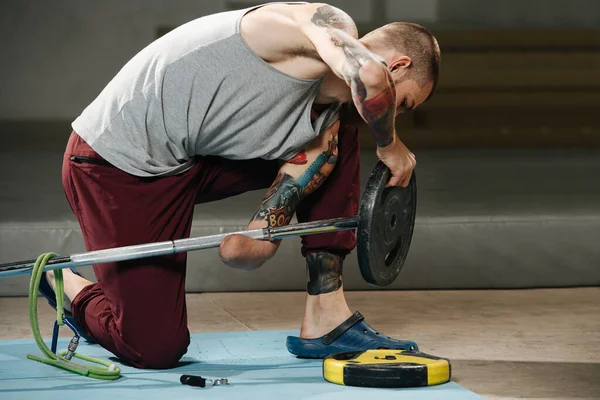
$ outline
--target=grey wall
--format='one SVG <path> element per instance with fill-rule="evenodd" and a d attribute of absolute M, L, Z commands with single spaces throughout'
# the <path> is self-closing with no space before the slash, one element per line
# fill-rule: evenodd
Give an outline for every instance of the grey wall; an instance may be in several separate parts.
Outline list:
<path fill-rule="evenodd" d="M 193 0 L 54 0 L 47 2 L 36 0 L 1 0 L 0 5 L 0 120 L 60 119 L 69 120 L 76 116 L 97 94 L 127 60 L 156 37 L 159 26 L 174 26 L 203 15 L 258 3 L 253 0 L 213 0 L 209 1 Z M 485 1 L 472 0 L 331 0 L 330 4 L 343 8 L 362 26 L 375 25 L 394 20 L 409 20 L 423 23 L 433 27 L 466 28 L 475 26 L 498 27 L 516 27 L 520 26 L 549 27 L 553 26 L 600 27 L 600 1 L 588 0 L 526 0 Z"/>
<path fill-rule="evenodd" d="M 0 87 L 0 119 L 22 119 L 31 118 L 54 119 L 71 118 L 87 105 L 125 62 L 145 45 L 155 38 L 157 26 L 164 24 L 180 24 L 197 16 L 221 9 L 224 5 L 219 1 L 178 0 L 128 1 L 113 0 L 93 1 L 53 0 L 51 4 L 34 0 L 3 0 L 0 27 L 0 46 L 4 60 L 0 65 L 0 75 L 3 81 Z"/>
<path fill-rule="evenodd" d="M 60 163 L 65 137 L 64 121 L 71 120 L 89 103 L 127 60 L 155 38 L 160 27 L 175 26 L 203 15 L 258 3 L 253 0 L 53 0 L 46 2 L 39 0 L 0 0 L 0 120 L 36 121 L 34 125 L 44 136 L 32 150 L 31 136 L 23 135 L 23 143 L 12 156 L 16 163 L 7 162 L 3 171 L 16 181 L 32 182 L 31 187 L 37 187 L 35 177 L 29 180 L 20 164 L 24 154 L 34 155 L 33 159 L 39 161 L 40 152 L 55 146 L 51 161 Z M 478 0 L 337 0 L 329 2 L 346 10 L 362 28 L 396 20 L 408 20 L 422 23 L 435 29 L 492 28 L 600 28 L 600 1 L 588 0 L 508 0 L 500 1 Z M 3 192 L 5 204 L 24 203 L 9 180 L 0 180 L 8 189 Z M 15 146 L 5 146 L 2 140 L 20 138 L 18 130 L 4 130 L 0 124 L 0 148 L 7 153 L 15 152 Z M 61 199 L 60 178 L 49 180 L 43 175 L 43 187 L 53 186 Z M 32 212 L 57 217 L 47 201 Z M 61 172 L 44 161 L 43 166 L 53 174 Z M 451 192 L 453 198 L 464 199 L 464 192 Z M 437 114 L 438 126 L 445 123 L 444 114 Z M 492 122 L 509 114 L 500 108 L 500 112 Z M 48 129 L 55 125 L 56 135 L 47 135 Z M 458 133 L 444 124 L 444 132 Z M 34 254 L 41 249 L 30 248 L 26 254 Z M 553 199 L 547 192 L 540 192 L 544 198 Z M 19 171 L 14 175 L 9 167 L 16 167 Z M 465 117 L 453 115 L 451 121 Z M 22 240 L 23 247 L 29 245 L 28 240 Z M 594 96 L 591 91 L 580 96 Z M 58 200 L 52 204 L 66 205 Z M 47 120 L 58 120 L 54 125 Z M 464 128 L 460 133 L 469 135 Z M 0 291 L 5 283 L 0 281 Z M 459 159 L 462 164 L 470 161 Z M 595 187 L 590 180 L 589 188 Z M 431 191 L 437 196 L 441 192 Z"/>
<path fill-rule="evenodd" d="M 1 0 L 0 5 L 0 80 L 0 119 L 70 119 L 78 114 L 97 94 L 127 60 L 157 37 L 157 29 L 161 26 L 175 26 L 203 15 L 258 3 L 254 1 L 192 0 L 106 0 L 99 1 L 55 0 L 48 2 L 36 0 Z M 332 1 L 331 4 L 342 6 L 360 23 L 369 22 L 371 6 L 368 1 Z"/>
<path fill-rule="evenodd" d="M 501 1 L 481 0 L 443 0 L 438 2 L 438 26 L 455 29 L 460 28 L 477 28 L 482 27 L 505 28 L 587 28 L 598 29 L 600 25 L 600 1 L 592 0 L 505 0 Z"/>

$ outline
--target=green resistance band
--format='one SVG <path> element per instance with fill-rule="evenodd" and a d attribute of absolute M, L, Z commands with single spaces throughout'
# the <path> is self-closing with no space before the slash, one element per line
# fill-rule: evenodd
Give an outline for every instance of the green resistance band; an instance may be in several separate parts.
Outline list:
<path fill-rule="evenodd" d="M 32 355 L 27 355 L 28 359 L 67 370 L 71 372 L 97 379 L 110 380 L 114 380 L 120 378 L 120 368 L 114 364 L 101 360 L 80 354 L 75 352 L 79 338 L 78 334 L 72 339 L 68 350 L 57 355 L 49 349 L 43 340 L 40 332 L 37 312 L 38 294 L 40 282 L 43 275 L 45 266 L 49 260 L 56 256 L 54 253 L 46 253 L 39 256 L 32 270 L 29 289 L 29 314 L 31 327 L 35 342 L 46 358 L 39 357 Z M 56 294 L 57 308 L 57 322 L 59 326 L 64 326 L 64 284 L 62 270 L 55 270 Z M 100 367 L 81 364 L 71 361 L 73 357 L 103 366 L 105 367 Z"/>

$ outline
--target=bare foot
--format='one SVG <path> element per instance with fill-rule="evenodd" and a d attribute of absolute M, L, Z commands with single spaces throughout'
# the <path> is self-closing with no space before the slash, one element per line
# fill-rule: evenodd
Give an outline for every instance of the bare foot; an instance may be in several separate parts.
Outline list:
<path fill-rule="evenodd" d="M 73 300 L 79 293 L 85 287 L 94 283 L 74 273 L 69 269 L 67 268 L 62 270 L 63 272 L 64 291 L 66 296 L 69 300 Z M 49 284 L 53 290 L 56 290 L 56 287 L 54 271 L 47 271 L 46 276 Z"/>
<path fill-rule="evenodd" d="M 307 295 L 305 314 L 302 324 L 300 334 L 300 338 L 318 338 L 330 332 L 350 317 L 352 313 L 347 304 L 341 287 L 338 291 L 316 296 Z"/>

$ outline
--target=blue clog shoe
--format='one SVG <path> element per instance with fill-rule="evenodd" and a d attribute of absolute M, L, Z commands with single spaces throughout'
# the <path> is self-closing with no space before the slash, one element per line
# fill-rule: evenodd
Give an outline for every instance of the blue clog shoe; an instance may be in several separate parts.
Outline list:
<path fill-rule="evenodd" d="M 363 350 L 382 349 L 395 349 L 409 351 L 418 351 L 418 347 L 416 343 L 412 341 L 393 339 L 387 336 L 382 335 L 371 327 L 364 321 L 364 318 L 358 311 L 350 317 L 336 328 L 327 334 L 319 338 L 313 339 L 306 339 L 298 337 L 289 336 L 287 339 L 287 348 L 290 353 L 302 358 L 324 358 L 332 354 Z"/>

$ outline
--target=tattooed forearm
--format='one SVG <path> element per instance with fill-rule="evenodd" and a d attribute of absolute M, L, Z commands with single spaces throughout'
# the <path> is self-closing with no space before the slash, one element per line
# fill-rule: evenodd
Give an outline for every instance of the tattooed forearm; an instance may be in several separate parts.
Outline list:
<path fill-rule="evenodd" d="M 252 219 L 256 221 L 261 220 L 267 221 L 269 227 L 288 225 L 295 212 L 297 205 L 301 199 L 304 188 L 295 181 L 295 179 L 288 174 L 280 172 L 259 207 Z"/>
<path fill-rule="evenodd" d="M 269 227 L 283 226 L 289 224 L 296 210 L 298 204 L 304 196 L 305 186 L 301 185 L 298 181 L 288 174 L 283 172 L 280 172 L 252 218 L 253 221 L 266 221 Z"/>
<path fill-rule="evenodd" d="M 258 208 L 252 219 L 254 221 L 267 221 L 269 227 L 288 225 L 300 201 L 319 187 L 327 177 L 328 173 L 324 172 L 330 170 L 323 167 L 327 164 L 334 165 L 337 160 L 337 147 L 338 141 L 337 134 L 329 140 L 328 149 L 319 154 L 302 175 L 297 178 L 295 178 L 288 174 L 280 171 L 274 182 L 266 194 L 264 199 Z M 291 159 L 296 160 L 292 165 L 307 164 L 306 155 L 299 157 L 297 156 Z M 305 161 L 298 163 L 298 159 Z"/>
<path fill-rule="evenodd" d="M 306 256 L 308 281 L 307 286 L 307 292 L 311 295 L 318 295 L 332 292 L 338 290 L 342 285 L 342 269 L 343 259 L 339 256 L 324 252 L 312 253 Z"/>
<path fill-rule="evenodd" d="M 392 142 L 395 134 L 395 119 L 396 101 L 395 86 L 387 67 L 383 68 L 387 78 L 385 82 L 380 82 L 374 87 L 367 87 L 361 78 L 361 69 L 368 63 L 386 66 L 382 59 L 370 51 L 352 35 L 354 31 L 350 30 L 349 26 L 355 27 L 352 21 L 343 13 L 330 6 L 320 6 L 312 18 L 312 23 L 327 30 L 332 42 L 343 51 L 345 59 L 341 69 L 341 73 L 352 91 L 353 101 L 358 111 L 367 124 L 378 146 L 383 148 Z"/>
<path fill-rule="evenodd" d="M 385 147 L 391 143 L 395 134 L 395 91 L 393 81 L 388 79 L 389 86 L 373 96 L 366 98 L 366 90 L 358 74 L 357 77 L 352 83 L 353 93 L 353 100 L 359 113 L 368 125 L 378 147 Z"/>

